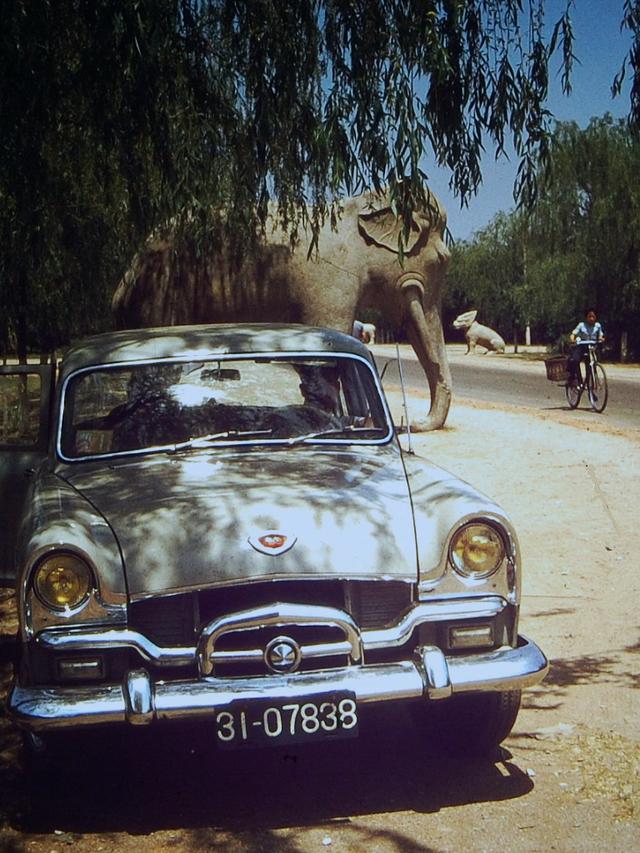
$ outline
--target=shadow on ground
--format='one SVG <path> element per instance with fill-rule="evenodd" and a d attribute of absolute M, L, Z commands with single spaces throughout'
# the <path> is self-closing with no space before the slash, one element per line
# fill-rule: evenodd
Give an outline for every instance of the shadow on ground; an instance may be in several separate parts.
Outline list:
<path fill-rule="evenodd" d="M 69 738 L 65 753 L 37 782 L 22 765 L 18 732 L 11 728 L 11 745 L 3 753 L 4 763 L 0 770 L 0 788 L 5 824 L 23 833 L 48 833 L 55 830 L 75 834 L 124 832 L 141 835 L 162 829 L 245 832 L 291 826 L 307 826 L 356 815 L 397 811 L 434 812 L 464 803 L 502 800 L 522 796 L 532 789 L 532 782 L 511 760 L 505 749 L 498 764 L 488 760 L 454 760 L 436 752 L 405 709 L 390 709 L 365 717 L 359 739 L 320 745 L 235 752 L 220 752 L 213 742 L 213 728 L 200 723 L 186 727 L 173 725 L 141 730 L 116 728 L 87 736 Z"/>

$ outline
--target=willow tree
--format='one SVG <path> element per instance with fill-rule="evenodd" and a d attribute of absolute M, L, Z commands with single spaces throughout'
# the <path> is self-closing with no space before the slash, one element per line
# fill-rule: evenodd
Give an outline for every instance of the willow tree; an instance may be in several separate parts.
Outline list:
<path fill-rule="evenodd" d="M 629 350 L 640 355 L 640 192 L 636 178 L 640 171 L 640 142 L 625 122 L 608 116 L 593 118 L 584 130 L 573 123 L 558 123 L 550 138 L 548 162 L 540 166 L 537 179 L 539 190 L 535 203 L 529 210 L 498 215 L 470 240 L 456 246 L 449 281 L 448 313 L 476 306 L 486 321 L 508 331 L 511 319 L 517 324 L 532 323 L 540 339 L 551 342 L 574 327 L 589 306 L 595 306 L 605 326 L 609 346 L 617 347 L 625 332 Z"/>
<path fill-rule="evenodd" d="M 477 309 L 479 322 L 485 323 L 498 330 L 506 339 L 512 336 L 515 343 L 518 339 L 518 330 L 531 320 L 527 312 L 529 300 L 522 298 L 526 288 L 523 245 L 522 217 L 518 214 L 500 213 L 470 239 L 455 246 L 449 278 L 449 290 L 445 306 L 449 316 L 471 309 Z"/>
<path fill-rule="evenodd" d="M 626 123 L 607 116 L 592 119 L 587 128 L 582 129 L 573 123 L 559 124 L 551 138 L 549 162 L 541 174 L 539 198 L 531 217 L 531 274 L 534 286 L 539 290 L 565 294 L 565 301 L 556 305 L 559 321 L 564 321 L 566 327 L 580 319 L 588 306 L 595 306 L 604 323 L 611 345 L 624 333 L 628 333 L 631 349 L 640 354 L 640 195 L 637 179 L 640 168 L 640 140 L 630 132 Z"/>
<path fill-rule="evenodd" d="M 550 60 L 558 52 L 566 89 L 574 53 L 569 0 L 559 20 L 546 22 L 542 0 L 95 0 L 13 0 L 4 6 L 0 43 L 0 280 L 2 335 L 15 334 L 22 352 L 46 332 L 54 343 L 69 325 L 76 332 L 105 321 L 100 313 L 122 267 L 149 232 L 169 223 L 200 246 L 224 227 L 246 246 L 263 224 L 271 201 L 295 238 L 296 228 L 306 217 L 316 226 L 342 194 L 388 186 L 398 212 L 405 216 L 424 199 L 430 164 L 448 167 L 454 192 L 467 201 L 480 184 L 482 151 L 513 146 L 521 162 L 515 193 L 521 198 L 535 192 L 535 164 L 546 155 L 550 117 L 545 107 Z M 638 66 L 638 2 L 623 5 L 624 22 L 636 39 L 628 61 L 634 76 Z M 637 125 L 638 99 L 631 100 L 631 119 Z"/>

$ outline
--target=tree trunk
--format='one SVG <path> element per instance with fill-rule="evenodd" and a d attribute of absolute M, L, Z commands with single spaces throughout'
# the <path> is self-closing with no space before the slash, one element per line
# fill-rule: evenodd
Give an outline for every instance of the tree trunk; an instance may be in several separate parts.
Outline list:
<path fill-rule="evenodd" d="M 27 357 L 28 353 L 27 346 L 27 324 L 25 312 L 21 312 L 17 319 L 16 328 L 16 345 L 17 355 L 19 363 L 23 364 L 27 362 Z"/>
<path fill-rule="evenodd" d="M 628 358 L 628 332 L 625 330 L 621 332 L 620 351 L 620 358 L 621 362 L 626 362 Z"/>

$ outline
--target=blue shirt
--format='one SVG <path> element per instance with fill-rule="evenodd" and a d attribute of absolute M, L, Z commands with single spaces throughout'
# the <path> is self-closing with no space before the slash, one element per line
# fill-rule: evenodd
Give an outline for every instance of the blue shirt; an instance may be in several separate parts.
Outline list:
<path fill-rule="evenodd" d="M 587 340 L 598 342 L 598 341 L 605 336 L 601 325 L 599 321 L 597 321 L 592 325 L 587 324 L 586 322 L 582 321 L 576 327 L 571 334 L 580 340 L 588 341 Z"/>

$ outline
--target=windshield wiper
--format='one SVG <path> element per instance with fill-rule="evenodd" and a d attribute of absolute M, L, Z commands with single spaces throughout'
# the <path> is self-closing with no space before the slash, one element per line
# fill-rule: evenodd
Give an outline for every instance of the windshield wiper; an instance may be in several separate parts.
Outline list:
<path fill-rule="evenodd" d="M 324 430 L 314 432 L 289 438 L 285 444 L 292 445 L 297 444 L 309 440 L 323 437 L 331 435 L 338 435 L 346 433 L 353 433 L 372 432 L 376 433 L 385 432 L 382 428 L 370 426 L 360 426 L 348 425 L 343 427 Z"/>
<path fill-rule="evenodd" d="M 272 434 L 273 429 L 251 430 L 240 431 L 240 430 L 230 429 L 222 432 L 212 433 L 201 436 L 193 437 L 182 442 L 178 442 L 170 448 L 170 452 L 175 452 L 186 449 L 205 447 L 218 440 L 241 438 L 248 436 L 259 435 L 267 435 Z"/>

